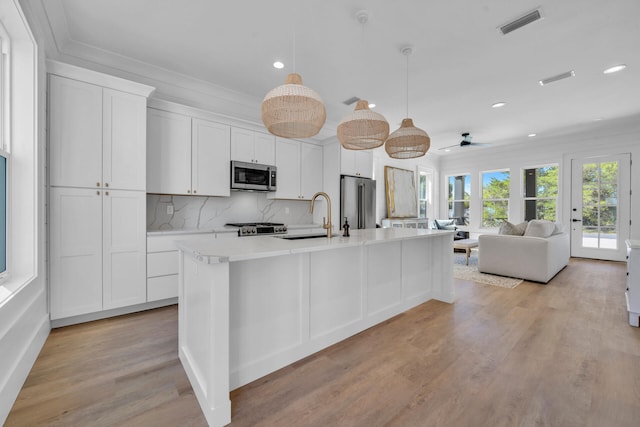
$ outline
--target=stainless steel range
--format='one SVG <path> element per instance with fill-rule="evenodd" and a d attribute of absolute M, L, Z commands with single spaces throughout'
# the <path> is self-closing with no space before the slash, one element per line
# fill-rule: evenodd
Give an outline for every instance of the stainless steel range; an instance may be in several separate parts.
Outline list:
<path fill-rule="evenodd" d="M 285 224 L 279 223 L 274 223 L 266 222 L 264 223 L 229 223 L 225 225 L 229 226 L 238 227 L 238 235 L 242 237 L 243 236 L 272 235 L 281 234 L 287 233 L 287 228 Z"/>

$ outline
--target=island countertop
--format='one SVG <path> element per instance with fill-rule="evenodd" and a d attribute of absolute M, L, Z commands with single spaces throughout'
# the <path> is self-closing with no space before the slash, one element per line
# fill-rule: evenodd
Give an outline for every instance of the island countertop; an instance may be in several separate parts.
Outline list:
<path fill-rule="evenodd" d="M 445 234 L 453 234 L 453 231 L 416 229 L 384 228 L 368 229 L 354 230 L 350 232 L 350 237 L 344 237 L 340 234 L 329 239 L 324 237 L 294 240 L 289 240 L 274 236 L 265 236 L 245 237 L 227 240 L 218 240 L 210 238 L 175 242 L 179 249 L 203 263 L 210 264 L 249 260 L 299 253 L 328 250 L 400 240 L 423 238 Z"/>

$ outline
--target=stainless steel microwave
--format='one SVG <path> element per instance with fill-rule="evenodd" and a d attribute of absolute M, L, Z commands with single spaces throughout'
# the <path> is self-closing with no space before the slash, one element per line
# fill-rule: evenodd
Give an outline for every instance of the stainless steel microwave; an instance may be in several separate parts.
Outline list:
<path fill-rule="evenodd" d="M 275 166 L 236 161 L 231 161 L 231 189 L 234 190 L 272 191 L 276 191 L 277 175 L 277 167 Z"/>

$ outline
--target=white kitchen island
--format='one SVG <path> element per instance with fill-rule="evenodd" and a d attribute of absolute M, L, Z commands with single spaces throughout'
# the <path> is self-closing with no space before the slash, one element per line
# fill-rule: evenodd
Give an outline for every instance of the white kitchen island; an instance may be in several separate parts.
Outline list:
<path fill-rule="evenodd" d="M 250 237 L 224 240 L 206 239 L 177 242 L 180 252 L 179 324 L 179 356 L 207 420 L 211 426 L 227 425 L 231 420 L 230 391 L 318 351 L 431 299 L 452 303 L 453 240 L 451 231 L 402 229 L 353 230 L 348 238 L 341 237 L 289 240 L 268 236 Z"/>

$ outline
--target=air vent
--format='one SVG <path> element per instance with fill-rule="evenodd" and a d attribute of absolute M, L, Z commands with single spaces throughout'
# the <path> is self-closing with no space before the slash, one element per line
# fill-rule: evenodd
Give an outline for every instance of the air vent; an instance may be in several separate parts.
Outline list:
<path fill-rule="evenodd" d="M 572 70 L 567 72 L 556 75 L 545 79 L 539 80 L 539 84 L 542 86 L 558 81 L 564 79 L 575 76 L 575 72 Z"/>
<path fill-rule="evenodd" d="M 348 106 L 353 104 L 360 100 L 360 98 L 354 96 L 342 102 L 346 105 L 348 105 Z"/>
<path fill-rule="evenodd" d="M 520 17 L 513 21 L 499 27 L 499 30 L 505 35 L 516 30 L 536 21 L 542 18 L 541 11 L 537 9 Z"/>

